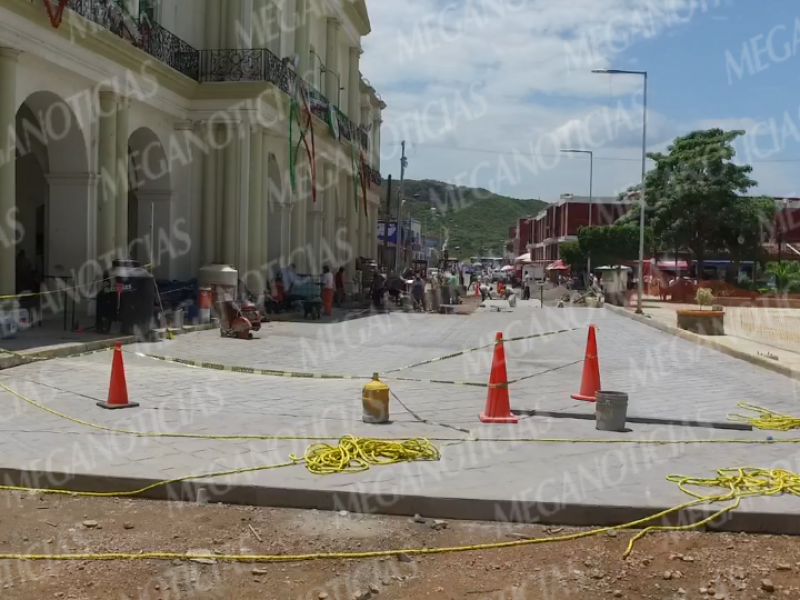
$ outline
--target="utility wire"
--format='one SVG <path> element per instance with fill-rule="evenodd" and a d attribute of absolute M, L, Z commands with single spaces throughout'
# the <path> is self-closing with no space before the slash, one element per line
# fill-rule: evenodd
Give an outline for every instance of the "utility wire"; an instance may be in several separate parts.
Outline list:
<path fill-rule="evenodd" d="M 554 154 L 549 154 L 529 153 L 520 151 L 516 152 L 473 147 L 457 146 L 449 146 L 424 143 L 426 144 L 414 144 L 412 148 L 425 148 L 456 151 L 463 152 L 474 152 L 495 155 L 501 155 L 512 156 L 521 155 L 530 157 L 551 158 L 564 158 L 563 156 Z M 800 163 L 800 158 L 789 158 L 787 159 L 769 159 L 748 161 L 744 164 L 783 163 Z M 602 157 L 595 155 L 593 159 L 597 161 L 620 162 L 630 162 L 641 163 L 641 157 L 635 158 L 626 158 Z M 392 146 L 399 145 L 399 142 L 391 142 L 386 145 Z M 572 157 L 576 160 L 589 160 L 576 157 Z"/>

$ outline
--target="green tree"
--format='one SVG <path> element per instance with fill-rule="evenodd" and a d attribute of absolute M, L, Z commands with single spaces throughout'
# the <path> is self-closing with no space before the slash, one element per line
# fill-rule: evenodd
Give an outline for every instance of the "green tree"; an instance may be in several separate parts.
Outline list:
<path fill-rule="evenodd" d="M 775 276 L 776 286 L 779 293 L 796 292 L 800 291 L 800 263 L 793 261 L 785 262 L 772 262 L 767 264 L 766 268 L 766 272 Z"/>
<path fill-rule="evenodd" d="M 750 245 L 759 238 L 763 220 L 772 209 L 763 199 L 742 196 L 758 183 L 749 177 L 753 167 L 731 163 L 736 154 L 732 143 L 746 132 L 711 129 L 695 132 L 676 138 L 665 153 L 649 153 L 648 157 L 655 162 L 655 168 L 646 174 L 646 218 L 657 245 L 666 250 L 688 248 L 698 262 L 698 271 L 702 273 L 705 259 L 709 252 L 720 250 L 739 251 L 742 245 L 737 242 L 742 235 Z M 635 206 L 620 222 L 633 223 L 639 219 L 639 207 Z M 626 194 L 639 192 L 638 186 L 633 186 Z"/>
<path fill-rule="evenodd" d="M 564 263 L 573 267 L 587 263 L 586 262 L 587 258 L 585 254 L 582 250 L 579 242 L 568 242 L 560 245 L 559 252 Z"/>
<path fill-rule="evenodd" d="M 593 264 L 598 266 L 602 264 L 614 265 L 626 261 L 634 260 L 638 257 L 639 249 L 639 227 L 631 224 L 617 224 L 609 226 L 582 227 L 578 233 L 578 242 L 571 244 L 565 244 L 561 246 L 560 251 L 562 258 L 570 265 L 579 265 L 586 261 L 587 256 L 591 256 Z"/>

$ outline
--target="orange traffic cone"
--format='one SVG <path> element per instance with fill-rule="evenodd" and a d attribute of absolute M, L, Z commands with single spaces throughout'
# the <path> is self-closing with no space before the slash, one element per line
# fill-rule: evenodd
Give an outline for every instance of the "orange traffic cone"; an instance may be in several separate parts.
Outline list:
<path fill-rule="evenodd" d="M 506 364 L 502 333 L 497 333 L 493 358 L 489 381 L 485 412 L 479 415 L 480 421 L 486 423 L 517 423 L 519 419 L 511 413 Z"/>
<path fill-rule="evenodd" d="M 139 407 L 139 403 L 129 402 L 126 380 L 123 361 L 121 343 L 117 341 L 115 344 L 108 398 L 108 402 L 97 402 L 98 406 L 108 409 L 117 409 Z"/>
<path fill-rule="evenodd" d="M 580 392 L 571 396 L 573 399 L 594 402 L 596 399 L 596 392 L 601 390 L 600 376 L 596 336 L 594 325 L 590 325 L 589 330 L 581 384 Z"/>

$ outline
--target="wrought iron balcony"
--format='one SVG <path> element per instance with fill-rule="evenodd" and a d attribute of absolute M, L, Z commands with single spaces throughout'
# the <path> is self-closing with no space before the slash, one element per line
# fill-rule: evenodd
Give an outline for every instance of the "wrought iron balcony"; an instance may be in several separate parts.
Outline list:
<path fill-rule="evenodd" d="M 125 15 L 117 3 L 113 0 L 68 0 L 67 7 L 87 19 L 121 37 L 128 37 L 133 38 L 135 32 L 130 31 L 126 23 L 126 19 Z M 138 22 L 133 24 L 138 26 Z"/>
<path fill-rule="evenodd" d="M 363 126 L 358 126 L 357 132 L 358 142 L 362 149 L 367 150 L 369 149 L 369 136 Z"/>
<path fill-rule="evenodd" d="M 177 71 L 195 80 L 199 79 L 199 52 L 186 42 L 157 23 L 151 22 L 145 16 L 140 22 L 140 41 L 138 46 L 147 53 Z"/>
<path fill-rule="evenodd" d="M 189 44 L 157 23 L 152 22 L 144 13 L 136 19 L 122 9 L 116 0 L 68 0 L 67 8 L 134 45 L 175 70 L 193 79 L 198 80 L 199 59 L 198 51 Z"/>
<path fill-rule="evenodd" d="M 374 185 L 380 187 L 382 184 L 382 178 L 379 171 L 373 169 L 368 165 L 364 165 L 364 170 L 367 181 L 370 185 Z"/>
<path fill-rule="evenodd" d="M 332 105 L 331 105 L 329 101 L 320 91 L 309 85 L 308 87 L 309 107 L 313 115 L 326 122 L 328 121 L 328 112 Z"/>
<path fill-rule="evenodd" d="M 353 124 L 348 117 L 337 108 L 336 110 L 336 114 L 338 118 L 338 123 L 340 136 L 348 141 L 352 141 L 353 137 Z"/>
<path fill-rule="evenodd" d="M 280 59 L 267 49 L 224 49 L 220 50 L 205 50 L 199 51 L 199 75 L 198 79 L 201 83 L 208 82 L 270 82 L 278 87 L 285 93 L 292 95 L 296 80 L 296 75 L 286 62 Z"/>

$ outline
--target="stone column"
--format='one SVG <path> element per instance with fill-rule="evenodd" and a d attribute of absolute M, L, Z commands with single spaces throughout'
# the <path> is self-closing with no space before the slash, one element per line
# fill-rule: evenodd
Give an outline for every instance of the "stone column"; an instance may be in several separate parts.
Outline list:
<path fill-rule="evenodd" d="M 262 229 L 263 188 L 264 162 L 263 158 L 264 140 L 262 130 L 258 127 L 252 127 L 250 134 L 250 169 L 248 215 L 248 271 L 249 277 L 247 283 L 253 293 L 258 293 L 264 289 L 263 277 L 259 275 L 263 270 L 264 256 L 262 252 L 263 235 Z"/>
<path fill-rule="evenodd" d="M 97 250 L 100 257 L 109 257 L 113 255 L 116 247 L 116 214 L 117 163 L 116 159 L 117 153 L 116 119 L 117 97 L 113 92 L 101 91 L 99 95 L 99 166 L 100 186 L 98 201 L 98 245 Z"/>
<path fill-rule="evenodd" d="M 371 212 L 371 220 L 370 231 L 371 239 L 372 255 L 377 261 L 378 251 L 378 239 L 377 235 L 378 227 L 378 204 L 373 204 Z"/>
<path fill-rule="evenodd" d="M 128 140 L 129 134 L 129 114 L 130 100 L 125 97 L 118 97 L 116 120 L 116 134 L 117 194 L 115 212 L 116 234 L 116 244 L 119 258 L 128 258 L 128 209 L 129 175 L 128 171 L 129 165 Z"/>
<path fill-rule="evenodd" d="M 224 189 L 222 213 L 222 228 L 221 259 L 224 264 L 236 265 L 237 259 L 237 227 L 239 215 L 239 202 L 238 193 L 240 172 L 239 171 L 239 141 L 236 134 L 236 124 L 230 123 L 226 127 L 230 128 L 227 137 L 228 142 L 223 151 L 224 155 Z"/>
<path fill-rule="evenodd" d="M 205 25 L 206 47 L 212 50 L 220 49 L 222 45 L 221 30 L 221 26 L 223 22 L 222 13 L 222 4 L 223 0 L 206 0 L 206 14 Z"/>
<path fill-rule="evenodd" d="M 336 173 L 335 166 L 331 165 L 325 165 L 324 170 L 326 186 L 324 193 L 323 207 L 322 244 L 322 258 L 324 263 L 329 265 L 333 271 L 338 267 L 338 258 L 336 254 L 336 241 L 335 237 L 336 231 L 336 204 L 337 198 Z"/>
<path fill-rule="evenodd" d="M 312 0 L 295 0 L 295 51 L 299 57 L 298 74 L 307 81 L 313 80 L 308 75 L 312 68 L 312 64 L 310 50 L 310 41 L 309 2 Z"/>
<path fill-rule="evenodd" d="M 19 51 L 0 47 L 0 152 L 2 156 L 0 163 L 0 294 L 16 294 L 15 256 L 17 231 L 14 225 L 16 221 L 16 182 L 15 149 L 11 140 L 16 138 L 8 134 L 16 129 L 16 90 L 17 64 Z"/>
<path fill-rule="evenodd" d="M 227 125 L 213 125 L 213 134 L 216 146 L 216 179 L 215 202 L 215 213 L 216 217 L 215 226 L 215 255 L 213 263 L 223 263 L 222 252 L 222 245 L 224 220 L 223 213 L 225 209 L 225 148 L 232 142 L 230 130 Z"/>
<path fill-rule="evenodd" d="M 275 214 L 276 218 L 280 219 L 281 225 L 280 250 L 280 254 L 277 258 L 279 259 L 279 266 L 287 266 L 290 262 L 293 241 L 292 234 L 294 220 L 293 215 L 293 208 L 292 204 L 285 203 L 281 203 Z"/>
<path fill-rule="evenodd" d="M 360 48 L 356 47 L 349 47 L 349 64 L 348 101 L 348 116 L 355 126 L 361 125 L 360 98 Z"/>
<path fill-rule="evenodd" d="M 267 2 L 273 0 L 253 0 L 253 7 L 252 45 L 256 48 L 267 48 L 268 44 L 270 29 L 270 22 Z"/>
<path fill-rule="evenodd" d="M 318 203 L 309 205 L 306 216 L 307 217 L 306 226 L 308 253 L 308 272 L 315 275 L 320 274 L 322 266 L 321 240 L 322 236 L 322 213 L 319 209 L 319 201 Z"/>
<path fill-rule="evenodd" d="M 242 39 L 240 33 L 240 26 L 241 6 L 242 0 L 222 0 L 222 16 L 225 24 L 224 35 L 224 45 L 225 49 L 237 49 L 242 47 Z"/>
<path fill-rule="evenodd" d="M 200 246 L 201 258 L 201 266 L 209 265 L 215 261 L 217 254 L 217 204 L 218 200 L 217 191 L 217 164 L 220 152 L 216 148 L 216 142 L 214 128 L 210 123 L 206 123 L 204 130 L 208 146 L 208 152 L 203 158 L 203 182 L 201 219 L 202 219 Z"/>
<path fill-rule="evenodd" d="M 382 120 L 379 113 L 375 118 L 374 116 L 371 134 L 372 142 L 372 157 L 370 166 L 374 169 L 378 171 L 380 170 L 380 162 L 381 126 Z"/>
<path fill-rule="evenodd" d="M 242 49 L 249 49 L 253 47 L 253 14 L 254 0 L 240 0 L 240 5 L 239 22 L 237 29 L 238 44 L 236 47 Z"/>
<path fill-rule="evenodd" d="M 269 200 L 270 193 L 269 188 L 270 183 L 269 174 L 269 137 L 266 130 L 261 130 L 262 142 L 262 154 L 261 165 L 262 180 L 260 198 L 261 207 L 260 214 L 260 240 L 261 240 L 259 252 L 262 277 L 264 277 L 264 282 L 268 281 L 269 275 L 268 271 L 269 241 L 269 227 L 270 223 Z"/>
<path fill-rule="evenodd" d="M 140 4 L 139 0 L 125 0 L 125 6 L 128 12 L 135 18 L 139 17 Z"/>
<path fill-rule="evenodd" d="M 339 20 L 334 18 L 327 18 L 327 39 L 325 65 L 329 72 L 325 72 L 326 95 L 330 102 L 339 107 L 339 103 L 341 82 L 341 72 L 339 66 L 339 32 L 341 28 L 341 24 Z"/>
<path fill-rule="evenodd" d="M 242 276 L 250 270 L 249 261 L 249 226 L 248 222 L 250 201 L 249 195 L 250 179 L 250 127 L 245 124 L 237 127 L 237 136 L 234 141 L 239 145 L 238 157 L 239 175 L 237 193 L 238 203 L 236 233 L 236 265 Z"/>
<path fill-rule="evenodd" d="M 341 248 L 337 243 L 333 247 L 337 261 L 337 268 L 343 266 L 346 268 L 346 273 L 348 277 L 352 277 L 352 273 L 350 267 L 350 262 L 348 252 L 346 248 Z M 336 240 L 338 240 L 341 234 L 346 240 L 346 234 L 339 232 L 346 231 L 347 225 L 347 219 L 338 215 L 335 220 L 335 228 Z"/>

